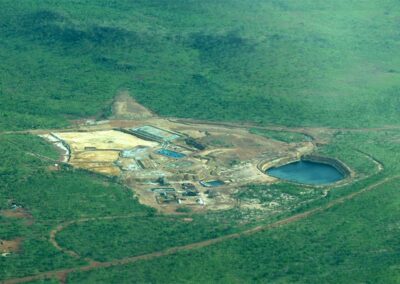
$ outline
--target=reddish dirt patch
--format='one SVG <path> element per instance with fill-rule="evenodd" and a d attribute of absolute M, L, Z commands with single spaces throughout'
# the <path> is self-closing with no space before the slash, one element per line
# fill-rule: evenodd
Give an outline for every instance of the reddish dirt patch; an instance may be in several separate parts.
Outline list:
<path fill-rule="evenodd" d="M 25 209 L 21 208 L 18 208 L 18 209 L 11 210 L 13 209 L 8 210 L 4 210 L 0 211 L 0 215 L 8 218 L 12 218 L 25 219 L 27 220 L 26 224 L 28 225 L 32 225 L 33 223 L 33 219 L 32 215 L 28 213 Z"/>
<path fill-rule="evenodd" d="M 10 240 L 0 240 L 0 253 L 5 253 L 18 252 L 20 249 L 22 241 L 22 238 L 16 238 L 18 239 Z"/>
<path fill-rule="evenodd" d="M 127 91 L 122 91 L 115 99 L 112 108 L 113 117 L 111 118 L 118 119 L 144 119 L 149 118 L 153 116 L 152 112 L 143 106 L 138 103 L 131 97 Z"/>
<path fill-rule="evenodd" d="M 48 166 L 48 170 L 51 171 L 59 171 L 60 170 L 60 166 L 57 164 L 52 165 Z"/>

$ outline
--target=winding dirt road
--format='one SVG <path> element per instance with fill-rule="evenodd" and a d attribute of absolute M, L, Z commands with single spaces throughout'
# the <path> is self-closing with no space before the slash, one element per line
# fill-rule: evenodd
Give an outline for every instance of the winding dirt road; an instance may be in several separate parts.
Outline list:
<path fill-rule="evenodd" d="M 142 255 L 124 258 L 106 262 L 92 262 L 87 265 L 65 269 L 56 270 L 39 273 L 37 275 L 11 279 L 6 280 L 1 283 L 8 284 L 21 283 L 49 278 L 57 278 L 64 284 L 69 273 L 90 271 L 99 268 L 104 268 L 134 263 L 139 261 L 155 259 L 161 257 L 171 255 L 181 251 L 187 251 L 206 247 L 223 242 L 228 240 L 235 239 L 251 235 L 256 233 L 285 225 L 304 219 L 344 202 L 350 200 L 363 193 L 373 190 L 386 183 L 399 179 L 400 175 L 392 177 L 387 177 L 358 191 L 334 200 L 327 204 L 281 220 L 273 223 L 259 226 L 237 233 L 227 235 L 213 239 L 194 243 L 182 246 L 173 247 L 165 250 Z"/>
<path fill-rule="evenodd" d="M 70 226 L 74 224 L 87 222 L 97 220 L 108 220 L 125 219 L 135 217 L 143 217 L 147 215 L 143 214 L 139 214 L 136 213 L 132 214 L 115 216 L 95 217 L 82 218 L 77 220 L 68 221 L 60 224 L 57 227 L 50 231 L 50 243 L 58 250 L 71 256 L 76 258 L 80 258 L 79 254 L 78 254 L 74 251 L 63 248 L 56 240 L 56 235 L 63 230 Z M 92 263 L 94 261 L 90 259 L 89 259 L 85 259 Z"/>

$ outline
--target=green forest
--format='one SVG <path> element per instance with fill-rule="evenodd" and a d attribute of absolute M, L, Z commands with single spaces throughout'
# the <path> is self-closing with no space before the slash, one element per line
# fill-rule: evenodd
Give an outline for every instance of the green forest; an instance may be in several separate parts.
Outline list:
<path fill-rule="evenodd" d="M 2 76 L 0 83 L 0 129 L 48 128 L 65 126 L 69 120 L 84 117 L 101 117 L 106 114 L 110 103 L 119 90 L 128 89 L 138 101 L 161 115 L 216 120 L 247 121 L 263 124 L 271 124 L 348 127 L 393 125 L 398 122 L 400 110 L 399 92 L 400 64 L 397 2 L 393 0 L 377 1 L 329 1 L 251 0 L 197 1 L 193 0 L 151 1 L 106 0 L 56 1 L 15 1 L 1 0 L 0 30 L 2 37 L 0 48 L 0 69 Z"/>

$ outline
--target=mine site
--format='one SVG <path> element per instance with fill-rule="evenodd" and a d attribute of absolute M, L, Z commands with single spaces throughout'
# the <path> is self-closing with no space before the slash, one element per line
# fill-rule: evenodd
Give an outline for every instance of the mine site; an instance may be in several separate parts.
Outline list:
<path fill-rule="evenodd" d="M 399 32 L 400 0 L 335 1 L 253 0 L 200 1 L 196 0 L 92 0 L 22 1 L 0 0 L 0 284 L 35 283 L 81 284 L 92 283 L 126 284 L 139 283 L 169 284 L 296 283 L 400 283 L 400 36 Z"/>
<path fill-rule="evenodd" d="M 269 169 L 275 169 L 280 166 L 308 160 L 317 162 L 336 171 L 338 178 L 332 182 L 340 184 L 353 175 L 352 171 L 339 161 L 326 159 L 312 155 L 317 143 L 311 140 L 295 143 L 287 143 L 253 134 L 245 127 L 192 122 L 176 119 L 170 119 L 158 117 L 136 102 L 128 94 L 120 94 L 113 103 L 113 116 L 108 120 L 99 121 L 91 120 L 77 121 L 73 130 L 60 130 L 39 135 L 59 149 L 62 156 L 61 163 L 66 163 L 78 169 L 82 169 L 114 178 L 131 189 L 141 203 L 155 208 L 161 212 L 168 213 L 179 212 L 180 208 L 188 208 L 194 211 L 229 209 L 236 206 L 237 201 L 234 195 L 239 188 L 251 184 L 267 184 L 279 181 L 280 175 L 269 174 Z M 249 207 L 258 205 L 248 203 Z M 301 167 L 304 165 L 300 164 L 294 166 Z M 275 206 L 274 201 L 270 206 Z"/>

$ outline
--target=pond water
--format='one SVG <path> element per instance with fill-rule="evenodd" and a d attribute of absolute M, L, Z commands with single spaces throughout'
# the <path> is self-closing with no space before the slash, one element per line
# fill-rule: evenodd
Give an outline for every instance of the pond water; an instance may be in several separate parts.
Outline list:
<path fill-rule="evenodd" d="M 223 181 L 218 180 L 214 180 L 212 181 L 200 181 L 200 184 L 205 187 L 217 187 L 221 186 L 225 184 Z"/>
<path fill-rule="evenodd" d="M 160 149 L 156 151 L 156 153 L 162 155 L 172 158 L 178 159 L 182 158 L 186 156 L 185 154 L 169 150 L 165 149 Z"/>
<path fill-rule="evenodd" d="M 322 163 L 307 161 L 298 161 L 289 164 L 274 168 L 271 168 L 267 170 L 268 175 L 285 180 L 304 184 L 315 185 L 324 185 L 336 182 L 346 177 L 338 170 L 334 167 L 330 165 Z"/>

